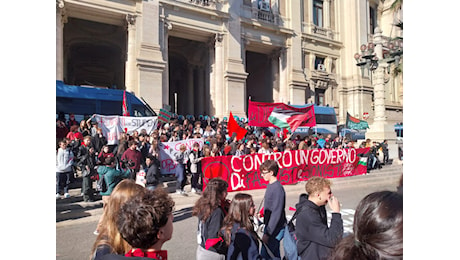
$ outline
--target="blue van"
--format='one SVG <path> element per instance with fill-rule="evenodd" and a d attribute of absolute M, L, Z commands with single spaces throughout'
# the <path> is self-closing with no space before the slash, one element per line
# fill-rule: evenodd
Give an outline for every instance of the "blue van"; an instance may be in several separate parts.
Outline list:
<path fill-rule="evenodd" d="M 295 137 L 298 133 L 301 137 L 311 134 L 321 134 L 325 136 L 329 134 L 334 138 L 337 136 L 337 119 L 335 111 L 333 107 L 326 106 L 322 106 L 314 105 L 315 114 L 316 122 L 316 126 L 310 130 L 309 127 L 298 127 L 294 133 Z M 291 105 L 292 107 L 301 108 L 307 107 L 313 104 L 306 104 L 304 105 Z"/>
<path fill-rule="evenodd" d="M 56 82 L 56 115 L 63 112 L 68 118 L 68 114 L 73 113 L 77 121 L 79 121 L 90 117 L 94 114 L 109 115 L 122 115 L 123 90 L 102 88 L 85 86 L 80 86 L 68 85 L 58 80 Z M 131 116 L 141 117 L 158 116 L 149 105 L 141 100 L 131 93 L 126 92 L 126 98 L 128 105 L 128 110 Z"/>

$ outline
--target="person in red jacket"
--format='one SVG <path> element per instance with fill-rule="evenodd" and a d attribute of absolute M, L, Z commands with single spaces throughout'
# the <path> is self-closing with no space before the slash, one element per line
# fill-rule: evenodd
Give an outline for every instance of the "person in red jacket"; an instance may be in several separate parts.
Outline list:
<path fill-rule="evenodd" d="M 131 169 L 130 179 L 131 179 L 135 180 L 136 176 L 136 174 L 140 169 L 141 164 L 142 156 L 141 152 L 137 150 L 137 145 L 135 141 L 134 140 L 130 140 L 129 142 L 128 140 L 128 148 L 123 154 L 121 158 L 122 163 L 123 162 L 127 162 L 129 164 L 128 165 L 132 163 L 132 164 L 133 165 L 128 167 Z"/>

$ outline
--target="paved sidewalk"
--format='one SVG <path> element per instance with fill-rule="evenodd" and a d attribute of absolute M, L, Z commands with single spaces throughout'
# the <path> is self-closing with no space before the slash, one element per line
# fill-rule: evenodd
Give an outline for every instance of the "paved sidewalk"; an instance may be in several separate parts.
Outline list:
<path fill-rule="evenodd" d="M 84 202 L 80 192 L 80 188 L 75 186 L 69 190 L 71 197 L 67 198 L 56 199 L 56 226 L 92 221 L 99 218 L 102 213 L 102 201 L 101 196 L 96 196 L 96 202 Z M 383 183 L 398 185 L 400 177 L 403 172 L 403 165 L 388 165 L 379 170 L 374 170 L 366 175 L 352 176 L 332 179 L 333 187 L 334 190 L 354 187 L 380 185 Z M 175 194 L 174 185 L 175 181 L 163 183 L 169 191 L 176 204 L 175 209 L 176 211 L 193 206 L 195 202 L 199 197 L 201 193 L 190 193 L 190 185 L 186 185 L 185 189 L 188 193 L 185 195 Z M 304 192 L 304 188 L 305 182 L 300 182 L 293 185 L 284 185 L 286 193 L 299 193 Z M 265 189 L 246 191 L 252 195 L 255 199 L 264 197 Z M 227 198 L 232 198 L 237 192 L 230 192 Z"/>

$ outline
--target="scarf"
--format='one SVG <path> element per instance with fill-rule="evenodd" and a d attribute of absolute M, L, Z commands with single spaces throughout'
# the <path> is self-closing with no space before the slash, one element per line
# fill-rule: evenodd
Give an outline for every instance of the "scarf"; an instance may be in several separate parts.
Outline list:
<path fill-rule="evenodd" d="M 145 257 L 160 260 L 167 260 L 167 252 L 166 250 L 154 251 L 144 251 L 138 248 L 137 249 L 133 249 L 129 252 L 124 255 L 127 257 Z"/>

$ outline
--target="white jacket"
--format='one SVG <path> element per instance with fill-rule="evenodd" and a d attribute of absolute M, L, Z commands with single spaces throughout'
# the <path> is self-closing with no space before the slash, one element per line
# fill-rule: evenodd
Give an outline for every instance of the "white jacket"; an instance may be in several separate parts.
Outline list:
<path fill-rule="evenodd" d="M 197 173 L 198 171 L 198 162 L 200 162 L 202 158 L 195 158 L 195 154 L 193 152 L 193 150 L 192 150 L 189 155 L 190 165 L 190 171 L 193 173 Z"/>
<path fill-rule="evenodd" d="M 56 160 L 56 172 L 68 172 L 72 171 L 72 166 L 74 158 L 74 154 L 71 150 L 59 148 L 57 153 Z"/>

